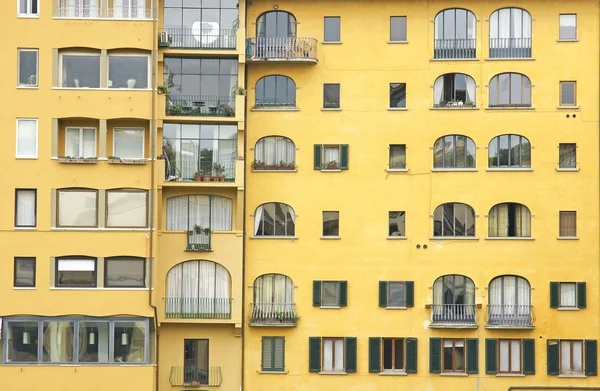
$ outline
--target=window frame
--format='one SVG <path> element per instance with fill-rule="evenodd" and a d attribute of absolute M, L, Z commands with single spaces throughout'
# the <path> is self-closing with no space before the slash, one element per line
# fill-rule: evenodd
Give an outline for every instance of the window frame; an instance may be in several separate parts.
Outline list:
<path fill-rule="evenodd" d="M 285 372 L 285 336 L 263 336 L 261 342 L 261 371 L 266 372 Z M 271 340 L 271 348 L 270 352 L 272 367 L 268 368 L 264 366 L 264 361 L 265 347 L 264 343 L 265 339 Z M 283 346 L 282 367 L 278 369 L 275 365 L 276 359 L 276 341 L 283 341 Z"/>
<path fill-rule="evenodd" d="M 345 337 L 321 337 L 321 372 L 346 372 L 346 344 Z M 342 359 L 343 367 L 342 369 L 335 369 L 335 358 L 336 360 L 335 351 L 335 347 L 336 341 L 340 340 L 342 341 L 343 351 Z M 324 367 L 325 363 L 325 351 L 324 346 L 326 340 L 332 341 L 332 353 L 331 355 L 332 369 L 327 371 Z"/>
<path fill-rule="evenodd" d="M 133 52 L 116 52 L 111 53 L 109 52 L 106 57 L 106 66 L 107 88 L 113 90 L 127 90 L 131 91 L 140 90 L 152 90 L 151 86 L 152 82 L 152 76 L 151 55 L 141 52 L 137 53 Z M 112 87 L 107 84 L 110 79 L 110 57 L 142 57 L 146 58 L 147 72 L 146 71 L 147 82 L 145 88 L 122 88 Z"/>
<path fill-rule="evenodd" d="M 559 349 L 559 375 L 585 375 L 585 341 L 580 339 L 558 339 Z M 581 363 L 582 365 L 581 372 L 569 371 L 571 372 L 563 372 L 563 361 L 562 357 L 563 351 L 563 342 L 569 343 L 570 357 L 569 363 L 571 368 L 573 367 L 573 349 L 574 343 L 581 343 Z"/>
<path fill-rule="evenodd" d="M 577 81 L 560 81 L 559 84 L 559 106 L 564 107 L 576 107 L 578 106 L 577 101 Z M 573 85 L 573 103 L 565 103 L 563 100 L 563 86 L 568 85 L 570 84 Z"/>
<path fill-rule="evenodd" d="M 15 188 L 15 199 L 14 222 L 14 228 L 27 228 L 31 229 L 31 228 L 35 229 L 37 226 L 37 189 L 29 188 Z M 34 196 L 34 225 L 18 225 L 18 217 L 19 193 L 23 191 L 24 192 L 33 192 Z"/>
<path fill-rule="evenodd" d="M 450 202 L 444 203 L 436 207 L 433 213 L 433 233 L 432 237 L 437 238 L 451 239 L 452 238 L 476 238 L 476 222 L 477 214 L 469 204 L 458 202 Z M 465 209 L 465 218 L 464 235 L 457 235 L 456 231 L 457 221 L 461 222 L 457 217 L 456 206 L 463 205 Z M 445 213 L 444 208 L 451 205 L 452 209 L 452 230 L 450 235 L 447 235 L 445 231 L 444 218 Z M 468 223 L 469 211 L 472 211 L 473 221 L 473 234 L 469 235 Z M 440 233 L 436 235 L 436 216 L 441 207 Z"/>
<path fill-rule="evenodd" d="M 494 75 L 490 81 L 488 88 L 489 101 L 488 102 L 490 108 L 533 108 L 533 95 L 532 91 L 533 85 L 530 78 L 524 74 L 516 72 L 505 72 Z M 521 96 L 520 103 L 512 103 L 512 77 L 518 74 L 521 78 L 520 89 L 521 87 Z M 503 104 L 499 103 L 500 99 L 500 75 L 508 75 L 508 93 L 509 103 Z M 525 91 L 525 80 L 529 80 L 529 103 L 523 103 L 526 97 L 524 93 Z M 496 83 L 495 90 L 495 103 L 492 104 L 492 96 L 491 89 L 494 82 Z"/>
<path fill-rule="evenodd" d="M 104 274 L 103 288 L 133 288 L 142 289 L 147 288 L 147 259 L 142 257 L 122 256 L 116 256 L 112 257 L 106 257 L 103 259 L 104 267 L 103 276 Z M 124 260 L 127 261 L 131 261 L 142 262 L 142 285 L 111 285 L 108 283 L 109 265 L 110 262 L 113 261 L 119 262 Z"/>
<path fill-rule="evenodd" d="M 322 237 L 328 238 L 327 237 L 335 238 L 340 237 L 340 212 L 338 211 L 322 211 Z M 330 221 L 336 221 L 337 219 L 337 234 L 334 235 L 325 233 L 325 221 L 326 223 L 325 217 L 326 213 L 330 213 L 335 214 L 337 218 L 332 220 L 327 220 Z"/>
<path fill-rule="evenodd" d="M 38 118 L 17 118 L 16 121 L 16 159 L 38 159 L 38 152 L 39 144 L 38 140 L 39 128 L 39 123 Z M 35 155 L 19 155 L 19 125 L 20 121 L 35 121 Z"/>
<path fill-rule="evenodd" d="M 532 151 L 533 147 L 531 141 L 525 136 L 518 134 L 501 134 L 492 138 L 488 144 L 488 169 L 497 170 L 511 170 L 532 169 Z M 508 148 L 509 152 L 507 156 L 508 164 L 506 165 L 501 165 L 500 153 L 501 149 L 501 144 L 500 146 L 501 138 L 507 135 Z M 514 137 L 518 138 L 519 152 L 519 163 L 514 165 L 512 153 L 512 140 Z M 523 164 L 524 153 L 523 148 L 524 140 L 529 146 L 529 164 Z M 490 161 L 493 158 L 497 159 L 496 164 L 492 165 Z M 490 156 L 495 151 L 496 156 Z M 491 143 L 495 143 L 494 147 Z"/>
<path fill-rule="evenodd" d="M 295 211 L 289 204 L 281 202 L 270 202 L 259 205 L 256 209 L 254 215 L 255 228 L 253 237 L 268 238 L 285 238 L 290 237 L 292 238 L 296 236 L 296 223 L 295 221 L 296 215 Z M 274 204 L 273 211 L 274 213 L 278 203 L 281 208 L 285 207 L 289 210 L 285 214 L 285 222 L 284 220 L 285 234 L 283 235 L 278 235 L 277 236 L 275 226 L 276 219 L 274 215 L 274 226 L 272 235 L 266 234 L 264 232 L 264 218 L 265 216 L 264 211 L 265 205 L 269 205 Z M 263 233 L 259 234 L 259 230 L 261 222 L 256 225 L 256 215 L 259 208 L 262 208 L 261 213 L 261 219 L 263 224 L 262 228 L 262 232 Z M 288 220 L 288 213 L 293 215 L 291 223 L 293 224 L 293 231 L 290 235 L 288 232 L 288 226 L 290 223 Z"/>
<path fill-rule="evenodd" d="M 39 88 L 39 48 L 17 48 L 17 88 Z M 36 52 L 36 71 L 35 75 L 36 81 L 34 85 L 28 84 L 21 84 L 20 80 L 21 78 L 21 52 Z M 32 1 L 37 1 L 35 0 L 29 0 Z"/>
<path fill-rule="evenodd" d="M 406 338 L 388 337 L 382 337 L 381 342 L 380 373 L 406 373 Z M 385 340 L 392 341 L 392 369 L 385 369 Z M 402 352 L 402 358 L 403 362 L 402 368 L 396 368 L 396 357 L 395 353 L 397 341 L 401 341 L 403 351 Z"/>
<path fill-rule="evenodd" d="M 569 282 L 566 281 L 562 282 L 558 282 L 559 286 L 558 291 L 558 308 L 567 309 L 575 309 L 579 308 L 578 305 L 578 289 L 577 282 Z M 567 285 L 573 287 L 573 300 L 574 304 L 572 305 L 563 305 L 562 302 L 562 287 Z"/>
<path fill-rule="evenodd" d="M 336 110 L 341 110 L 341 83 L 323 83 L 323 109 Z M 333 100 L 327 100 L 327 87 L 334 88 L 333 93 L 337 93 L 337 103 Z M 334 89 L 337 85 L 337 90 Z"/>
<path fill-rule="evenodd" d="M 322 147 L 322 152 L 321 161 L 322 167 L 321 171 L 334 170 L 334 171 L 341 170 L 341 144 L 323 144 Z M 337 148 L 338 150 L 338 160 L 333 162 L 336 162 L 336 167 L 334 168 L 327 168 L 327 163 L 329 162 L 325 160 L 325 152 L 327 148 L 333 149 Z"/>
<path fill-rule="evenodd" d="M 408 33 L 407 16 L 390 16 L 390 31 L 389 42 L 392 43 L 392 42 L 397 43 L 404 43 L 408 42 Z M 392 33 L 393 29 L 392 27 L 394 23 L 392 22 L 395 20 L 401 20 L 404 19 L 404 40 L 396 40 L 391 38 L 393 38 Z"/>
<path fill-rule="evenodd" d="M 294 79 L 288 76 L 277 74 L 269 74 L 258 79 L 255 85 L 255 104 L 254 108 L 258 108 L 258 109 L 271 107 L 276 108 L 297 108 L 297 96 L 296 91 L 298 87 Z M 277 96 L 277 82 L 278 78 L 284 78 L 286 82 L 286 99 L 290 89 L 290 80 L 293 85 L 292 92 L 293 90 L 293 102 L 277 102 L 269 103 L 265 102 L 267 97 L 266 81 L 270 78 L 274 78 L 274 83 L 275 101 L 279 100 L 280 97 Z M 262 95 L 261 97 L 258 91 L 259 89 L 258 85 L 261 81 L 263 82 L 262 89 Z M 262 101 L 259 104 L 259 96 Z"/>
<path fill-rule="evenodd" d="M 102 56 L 100 51 L 70 51 L 59 51 L 58 80 L 59 88 L 68 89 L 74 89 L 78 90 L 83 89 L 88 89 L 95 90 L 102 88 Z M 64 56 L 83 56 L 98 57 L 99 65 L 99 75 L 98 73 L 99 80 L 98 87 L 64 87 L 63 70 L 63 64 Z"/>
<path fill-rule="evenodd" d="M 401 238 L 405 238 L 406 236 L 406 211 L 388 211 L 388 233 L 387 237 L 390 238 L 394 238 L 396 237 Z M 401 214 L 397 217 L 399 218 L 403 216 L 404 216 L 404 226 L 402 227 L 404 232 L 404 235 L 392 235 L 391 228 L 391 221 L 392 217 L 389 215 L 392 213 L 397 213 Z M 398 227 L 398 231 L 394 231 L 396 232 L 403 233 L 400 229 L 400 227 Z"/>
<path fill-rule="evenodd" d="M 341 43 L 341 17 L 339 16 L 324 16 L 324 25 L 323 43 Z M 328 30 L 327 27 L 327 22 L 328 20 L 333 21 L 337 20 L 337 40 L 328 40 L 326 31 Z"/>
<path fill-rule="evenodd" d="M 531 210 L 524 204 L 512 202 L 502 202 L 493 206 L 488 213 L 488 237 L 505 239 L 518 238 L 529 238 L 533 240 L 531 222 Z M 508 212 L 507 231 L 507 236 L 502 236 L 498 234 L 499 228 L 500 226 L 497 217 L 493 217 L 496 219 L 496 235 L 491 235 L 492 226 L 490 220 L 491 212 L 497 213 L 495 208 L 501 205 L 507 205 Z M 516 234 L 518 230 L 523 231 L 523 229 L 529 227 L 529 235 L 523 235 L 525 234 L 518 235 Z M 516 220 L 517 213 L 521 214 L 521 219 L 520 228 L 517 229 Z M 524 211 L 523 207 L 529 216 L 528 222 L 522 220 Z M 515 235 L 511 235 L 511 220 L 514 226 L 513 231 Z"/>
<path fill-rule="evenodd" d="M 145 159 L 146 154 L 145 149 L 145 127 L 113 127 L 113 147 L 112 151 L 114 156 L 117 156 L 122 159 L 126 160 Z M 117 140 L 116 138 L 117 132 L 122 131 L 127 131 L 130 130 L 137 130 L 141 131 L 142 136 L 141 145 L 141 152 L 142 152 L 140 157 L 123 157 L 116 155 L 115 151 L 116 151 Z"/>
<path fill-rule="evenodd" d="M 387 283 L 387 302 L 386 308 L 407 308 L 407 286 L 406 281 L 386 281 Z M 401 284 L 403 287 L 403 297 L 402 301 L 403 301 L 402 305 L 392 305 L 391 294 L 391 285 L 393 284 Z"/>
<path fill-rule="evenodd" d="M 99 190 L 95 189 L 83 188 L 63 188 L 61 189 L 56 189 L 56 227 L 61 228 L 73 229 L 76 228 L 99 228 Z M 60 192 L 84 192 L 95 193 L 96 199 L 95 211 L 96 219 L 96 224 L 92 226 L 80 226 L 60 225 Z"/>
<path fill-rule="evenodd" d="M 79 130 L 79 154 L 76 156 L 72 156 L 75 158 L 81 157 L 85 158 L 92 157 L 97 158 L 98 152 L 98 129 L 95 127 L 85 127 L 67 126 L 64 131 L 65 137 L 65 142 L 64 146 L 65 150 L 65 155 L 67 155 L 68 131 L 69 130 Z M 89 130 L 94 129 L 94 156 L 83 156 L 83 138 L 84 130 Z"/>
<path fill-rule="evenodd" d="M 406 149 L 406 144 L 389 144 L 388 151 L 389 149 L 389 154 L 388 169 L 391 170 L 406 170 L 407 163 L 406 162 L 407 158 Z M 400 155 L 404 154 L 404 165 L 401 167 L 392 167 L 392 150 L 394 149 L 396 148 L 400 149 Z"/>
<path fill-rule="evenodd" d="M 37 262 L 36 257 L 19 257 L 15 256 L 13 264 L 13 288 L 36 288 L 36 280 Z M 32 285 L 28 285 L 22 284 L 17 283 L 17 278 L 18 270 L 17 265 L 19 260 L 26 260 L 30 261 L 33 260 L 33 278 Z"/>
<path fill-rule="evenodd" d="M 342 306 L 340 305 L 341 293 L 341 285 L 339 280 L 322 280 L 320 281 L 321 285 L 321 290 L 320 307 L 331 307 L 336 308 Z M 336 303 L 334 304 L 325 304 L 323 301 L 323 295 L 325 291 L 324 286 L 326 283 L 329 284 L 335 284 L 336 288 Z"/>
<path fill-rule="evenodd" d="M 445 134 L 436 139 L 433 146 L 433 170 L 473 170 L 477 169 L 477 147 L 474 141 L 470 137 L 459 134 Z M 458 161 L 457 157 L 460 157 L 457 149 L 457 141 L 460 137 L 465 141 L 464 148 L 464 167 L 458 167 Z M 447 137 L 452 137 L 452 160 L 451 164 L 447 164 L 446 159 L 446 146 L 445 142 Z M 436 147 L 441 144 L 439 150 L 441 154 L 441 165 L 438 164 L 436 157 Z M 469 148 L 472 144 L 472 166 L 468 164 L 469 162 Z"/>
<path fill-rule="evenodd" d="M 557 235 L 561 238 L 576 238 L 577 236 L 577 211 L 571 211 L 573 210 L 569 211 L 559 211 L 559 235 Z M 568 217 L 566 216 L 570 217 L 573 216 L 575 224 L 574 229 L 574 235 L 563 235 L 562 229 L 563 217 L 563 216 Z"/>
<path fill-rule="evenodd" d="M 497 367 L 497 372 L 500 374 L 523 374 L 523 343 L 522 339 L 518 339 L 504 338 L 503 339 L 499 338 L 497 341 L 498 346 Z M 519 342 L 519 371 L 512 371 L 512 342 L 517 341 Z M 508 366 L 509 370 L 505 371 L 501 370 L 502 342 L 508 342 L 508 353 L 507 351 L 508 358 Z"/>
<path fill-rule="evenodd" d="M 40 0 L 27 0 L 27 4 L 26 7 L 28 12 L 24 13 L 21 13 L 20 5 L 20 1 L 18 0 L 17 1 L 17 17 L 20 18 L 39 18 L 40 16 Z M 33 7 L 34 1 L 37 5 L 37 13 L 34 13 L 30 12 Z"/>
<path fill-rule="evenodd" d="M 396 82 L 392 83 L 389 83 L 389 104 L 388 108 L 391 109 L 406 109 L 407 107 L 407 95 L 406 97 L 407 89 L 407 83 L 405 82 Z M 392 106 L 392 99 L 394 91 L 394 87 L 395 88 L 399 89 L 396 91 L 402 91 L 402 87 L 404 90 L 404 105 L 402 106 Z M 399 100 L 400 103 L 403 100 Z"/>
<path fill-rule="evenodd" d="M 465 338 L 441 338 L 442 357 L 441 364 L 442 373 L 466 373 L 467 360 L 466 353 L 467 353 L 466 340 Z M 452 341 L 452 370 L 445 370 L 445 356 L 444 352 L 445 346 L 445 341 Z M 461 341 L 463 342 L 463 370 L 456 370 L 456 342 Z"/>
<path fill-rule="evenodd" d="M 109 189 L 105 190 L 105 213 L 104 220 L 105 228 L 122 229 L 124 228 L 129 229 L 147 229 L 149 224 L 148 212 L 149 210 L 149 191 L 144 189 L 124 188 L 120 188 L 116 189 Z M 117 226 L 108 224 L 109 212 L 109 197 L 110 193 L 145 193 L 145 201 L 146 209 L 144 214 L 145 222 L 144 226 L 136 226 L 132 225 L 126 226 Z"/>
<path fill-rule="evenodd" d="M 577 167 L 577 143 L 559 143 L 559 157 L 558 168 L 561 169 L 576 169 Z M 567 155 L 569 151 L 568 150 L 572 145 L 573 147 L 574 159 L 574 163 L 571 167 L 571 165 L 561 165 L 562 163 L 562 155 Z M 563 151 L 563 146 L 565 149 L 564 153 Z"/>
<path fill-rule="evenodd" d="M 575 13 L 567 13 L 563 14 L 559 14 L 559 35 L 558 40 L 561 41 L 577 41 L 578 39 L 578 21 L 577 14 Z M 566 38 L 561 36 L 561 34 L 562 20 L 561 20 L 563 16 L 571 16 L 575 17 L 575 36 Z"/>
<path fill-rule="evenodd" d="M 98 288 L 98 257 L 80 256 L 63 256 L 61 257 L 56 257 L 54 261 L 54 272 L 55 272 L 53 284 L 53 288 L 65 289 L 74 288 L 86 288 L 93 289 Z M 64 285 L 59 283 L 59 265 L 61 260 L 75 260 L 94 261 L 93 284 L 84 285 L 80 284 Z"/>

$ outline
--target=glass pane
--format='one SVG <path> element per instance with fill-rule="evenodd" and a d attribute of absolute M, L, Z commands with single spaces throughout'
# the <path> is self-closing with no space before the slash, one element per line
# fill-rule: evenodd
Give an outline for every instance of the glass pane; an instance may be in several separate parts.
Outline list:
<path fill-rule="evenodd" d="M 576 144 L 560 144 L 559 153 L 559 168 L 576 168 Z"/>
<path fill-rule="evenodd" d="M 443 370 L 446 371 L 452 371 L 453 369 L 452 360 L 453 362 L 453 350 L 451 345 L 451 341 L 444 341 L 443 356 Z M 448 342 L 450 342 L 450 346 L 446 346 Z"/>
<path fill-rule="evenodd" d="M 113 155 L 122 158 L 143 158 L 145 154 L 144 151 L 144 129 L 114 129 L 114 148 Z"/>
<path fill-rule="evenodd" d="M 37 121 L 33 120 L 19 119 L 17 122 L 17 157 L 37 157 Z"/>
<path fill-rule="evenodd" d="M 105 287 L 145 287 L 145 259 L 105 259 Z"/>
<path fill-rule="evenodd" d="M 19 85 L 33 86 L 37 86 L 37 58 L 38 54 L 37 50 L 20 50 L 19 53 Z"/>
<path fill-rule="evenodd" d="M 79 362 L 88 363 L 109 363 L 109 322 L 93 322 L 81 321 L 79 324 L 79 342 L 78 358 Z"/>
<path fill-rule="evenodd" d="M 35 258 L 16 258 L 15 261 L 15 276 L 14 287 L 35 287 Z"/>
<path fill-rule="evenodd" d="M 333 340 L 331 339 L 324 339 L 323 342 L 323 370 L 326 371 L 331 371 L 333 368 Z"/>
<path fill-rule="evenodd" d="M 466 138 L 467 142 L 466 156 L 465 167 L 470 168 L 475 168 L 476 166 L 475 156 L 476 150 L 474 142 L 469 138 Z"/>
<path fill-rule="evenodd" d="M 340 17 L 325 17 L 324 22 L 324 42 L 340 42 Z"/>
<path fill-rule="evenodd" d="M 275 207 L 275 203 L 269 203 L 264 205 L 263 206 L 262 219 L 258 231 L 257 235 L 264 235 L 266 236 L 275 235 L 275 226 L 274 228 L 275 220 L 275 213 L 274 215 Z"/>
<path fill-rule="evenodd" d="M 344 369 L 344 340 L 342 339 L 335 339 L 335 351 L 334 370 L 340 370 L 340 371 Z"/>
<path fill-rule="evenodd" d="M 340 108 L 340 84 L 324 84 L 324 103 L 323 108 Z"/>
<path fill-rule="evenodd" d="M 405 302 L 405 286 L 404 282 L 388 282 L 388 288 L 389 292 L 388 305 L 390 307 L 405 307 L 406 303 Z"/>
<path fill-rule="evenodd" d="M 335 306 L 339 305 L 338 300 L 338 282 L 322 282 L 322 297 L 321 306 Z"/>
<path fill-rule="evenodd" d="M 475 236 L 475 214 L 474 209 L 468 206 L 466 206 L 466 223 L 465 234 L 468 236 Z"/>
<path fill-rule="evenodd" d="M 465 236 L 466 230 L 467 221 L 466 220 L 467 208 L 466 204 L 456 203 L 454 204 L 455 236 Z"/>
<path fill-rule="evenodd" d="M 390 41 L 407 41 L 406 17 L 404 16 L 395 16 L 390 18 Z"/>
<path fill-rule="evenodd" d="M 499 344 L 500 354 L 499 371 L 502 372 L 508 372 L 509 370 L 509 341 L 505 340 L 501 340 Z"/>
<path fill-rule="evenodd" d="M 559 39 L 577 39 L 577 22 L 575 14 L 564 14 L 560 16 L 560 26 Z"/>
<path fill-rule="evenodd" d="M 142 228 L 147 226 L 147 193 L 144 191 L 107 191 L 107 218 L 106 223 L 107 227 L 135 227 Z"/>
<path fill-rule="evenodd" d="M 406 83 L 390 83 L 390 108 L 406 108 Z"/>
<path fill-rule="evenodd" d="M 511 149 L 509 157 L 511 167 L 521 167 L 521 137 L 513 135 L 509 136 L 510 140 L 510 147 Z"/>
<path fill-rule="evenodd" d="M 386 370 L 392 370 L 393 368 L 393 340 L 391 339 L 383 339 L 383 369 Z"/>
<path fill-rule="evenodd" d="M 575 82 L 561 82 L 561 100 L 560 104 L 563 105 L 575 105 Z"/>
<path fill-rule="evenodd" d="M 456 341 L 455 350 L 455 370 L 457 371 L 461 371 L 461 372 L 465 370 L 465 358 L 464 343 L 461 339 L 460 341 Z"/>
<path fill-rule="evenodd" d="M 455 39 L 455 11 L 454 9 L 444 10 L 443 23 L 444 21 L 444 34 L 443 38 L 446 39 Z"/>
<path fill-rule="evenodd" d="M 571 343 L 572 345 L 573 355 L 572 359 L 573 363 L 573 372 L 576 373 L 582 373 L 583 371 L 583 364 L 582 359 L 583 355 L 582 346 L 583 345 L 582 341 L 572 341 Z"/>
<path fill-rule="evenodd" d="M 531 146 L 529 140 L 523 137 L 521 137 L 521 167 L 531 167 Z"/>
<path fill-rule="evenodd" d="M 405 145 L 390 145 L 390 156 L 389 169 L 406 169 L 406 162 Z"/>
<path fill-rule="evenodd" d="M 109 67 L 108 87 L 111 88 L 143 89 L 148 88 L 148 68 L 149 58 L 145 56 L 119 56 L 111 55 L 109 58 L 108 69 Z"/>
<path fill-rule="evenodd" d="M 454 157 L 454 136 L 445 136 L 444 139 L 444 167 L 451 168 L 455 166 Z"/>
<path fill-rule="evenodd" d="M 275 236 L 286 236 L 286 223 L 287 206 L 279 203 L 275 203 Z M 285 208 L 286 210 L 284 210 L 284 206 Z"/>
<path fill-rule="evenodd" d="M 71 271 L 63 270 L 65 271 L 58 270 L 56 277 L 56 287 L 96 287 L 96 271 Z"/>
<path fill-rule="evenodd" d="M 560 363 L 561 365 L 561 373 L 572 373 L 571 350 L 571 341 L 561 341 L 560 345 L 561 359 Z"/>
<path fill-rule="evenodd" d="M 75 88 L 100 88 L 100 55 L 62 55 L 62 87 Z"/>
<path fill-rule="evenodd" d="M 502 74 L 497 76 L 498 78 L 498 104 L 502 105 L 506 105 L 511 103 L 509 95 L 510 89 L 510 79 L 509 74 Z"/>
<path fill-rule="evenodd" d="M 511 342 L 510 340 L 511 346 L 511 372 L 520 372 L 521 370 L 521 341 L 519 340 L 512 340 Z"/>
<path fill-rule="evenodd" d="M 38 362 L 38 322 L 9 322 L 7 323 L 8 327 L 7 339 L 3 340 L 7 345 L 7 362 Z"/>
<path fill-rule="evenodd" d="M 523 84 L 523 79 L 521 75 L 517 74 L 511 74 L 510 77 L 511 82 L 510 83 L 510 100 L 511 104 L 523 104 L 525 103 L 523 99 L 524 93 L 523 88 L 522 90 Z"/>
<path fill-rule="evenodd" d="M 456 158 L 455 167 L 458 168 L 464 168 L 465 166 L 465 143 L 466 137 L 462 136 L 456 136 L 456 143 L 455 147 L 456 153 L 455 151 Z"/>
<path fill-rule="evenodd" d="M 444 157 L 443 153 L 444 143 L 445 138 L 441 137 L 435 142 L 434 147 L 434 168 L 440 168 L 444 167 Z"/>
<path fill-rule="evenodd" d="M 393 212 L 389 212 L 389 236 L 405 236 L 405 213 L 400 211 Z"/>
<path fill-rule="evenodd" d="M 443 204 L 443 227 L 442 236 L 455 236 L 454 221 L 455 223 L 454 206 L 455 204 L 451 203 Z"/>
<path fill-rule="evenodd" d="M 499 166 L 502 167 L 508 167 L 509 165 L 509 136 L 507 135 L 501 135 L 503 136 L 498 136 L 499 142 Z"/>
<path fill-rule="evenodd" d="M 113 336 L 114 340 L 114 354 L 113 358 L 114 362 L 131 363 L 144 363 L 146 360 L 145 350 L 146 332 L 146 326 L 145 322 L 115 322 L 114 327 L 114 332 Z"/>
<path fill-rule="evenodd" d="M 74 344 L 74 322 L 43 322 L 43 350 L 42 354 L 43 362 L 64 363 L 68 363 L 73 362 Z"/>
<path fill-rule="evenodd" d="M 434 212 L 434 236 L 442 236 L 443 232 L 443 212 L 444 206 L 442 205 L 436 208 Z"/>
<path fill-rule="evenodd" d="M 394 359 L 394 369 L 399 370 L 403 369 L 404 367 L 404 344 L 402 339 L 396 339 L 398 340 L 394 340 L 395 344 Z"/>
<path fill-rule="evenodd" d="M 97 192 L 93 191 L 58 191 L 58 226 L 87 227 L 95 227 L 97 224 Z"/>
<path fill-rule="evenodd" d="M 323 212 L 323 236 L 339 236 L 339 212 L 335 211 L 330 212 Z"/>
<path fill-rule="evenodd" d="M 82 129 L 82 151 L 81 155 L 84 157 L 96 157 L 96 130 L 92 128 L 88 128 L 86 129 Z"/>

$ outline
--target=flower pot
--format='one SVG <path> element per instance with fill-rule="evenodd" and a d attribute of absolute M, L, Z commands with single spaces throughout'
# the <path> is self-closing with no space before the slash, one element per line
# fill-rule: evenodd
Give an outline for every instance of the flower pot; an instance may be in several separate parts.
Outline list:
<path fill-rule="evenodd" d="M 211 178 L 210 176 L 206 175 L 205 175 L 201 178 L 203 178 L 203 181 L 208 182 L 210 182 Z"/>
<path fill-rule="evenodd" d="M 219 181 L 222 182 L 226 181 L 225 180 L 225 178 L 223 177 L 219 177 Z"/>
<path fill-rule="evenodd" d="M 217 182 L 219 181 L 219 177 L 215 176 L 213 176 L 212 179 L 213 182 Z"/>
<path fill-rule="evenodd" d="M 195 182 L 200 182 L 202 181 L 202 177 L 198 176 L 197 176 L 194 178 Z"/>

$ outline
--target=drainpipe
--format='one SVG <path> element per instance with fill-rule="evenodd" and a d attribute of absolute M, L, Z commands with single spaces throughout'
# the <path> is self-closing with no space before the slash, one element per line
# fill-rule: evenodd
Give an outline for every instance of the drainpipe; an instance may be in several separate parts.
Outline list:
<path fill-rule="evenodd" d="M 248 63 L 245 61 L 244 70 L 244 88 L 245 92 L 244 99 L 244 131 L 243 158 L 244 185 L 242 231 L 242 311 L 242 333 L 241 331 L 242 345 L 241 382 L 241 391 L 245 390 L 245 328 L 246 300 L 245 302 L 246 294 L 245 284 L 246 270 L 246 201 L 247 183 L 246 166 L 247 158 L 246 154 L 247 148 L 247 115 L 248 93 Z M 244 42 L 246 42 L 248 26 L 248 0 L 246 0 L 244 9 L 245 15 L 245 27 L 242 33 L 244 34 Z M 247 49 L 244 46 L 244 57 Z"/>
<path fill-rule="evenodd" d="M 596 386 L 589 386 L 591 387 L 583 386 L 510 386 L 507 391 L 518 390 L 600 390 L 600 387 Z"/>

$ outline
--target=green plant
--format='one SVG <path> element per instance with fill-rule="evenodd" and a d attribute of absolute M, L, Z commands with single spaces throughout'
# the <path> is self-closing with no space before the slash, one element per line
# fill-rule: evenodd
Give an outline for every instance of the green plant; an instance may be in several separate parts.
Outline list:
<path fill-rule="evenodd" d="M 213 164 L 213 167 L 212 167 L 215 174 L 215 176 L 222 176 L 225 170 L 224 166 L 221 163 L 217 162 Z"/>
<path fill-rule="evenodd" d="M 210 234 L 211 230 L 211 229 L 207 227 L 208 228 L 204 228 L 203 230 L 206 235 Z"/>
<path fill-rule="evenodd" d="M 203 232 L 203 227 L 201 225 L 195 224 L 197 225 L 194 225 L 193 229 L 196 234 L 199 234 Z"/>
<path fill-rule="evenodd" d="M 169 94 L 169 88 L 165 85 L 159 85 L 157 88 L 157 92 L 160 94 Z"/>
<path fill-rule="evenodd" d="M 121 159 L 117 156 L 111 156 L 113 155 L 109 156 L 108 155 L 108 159 L 113 160 L 117 160 Z"/>
<path fill-rule="evenodd" d="M 201 170 L 197 170 L 194 174 L 195 179 L 196 177 L 200 177 L 204 175 L 204 172 Z"/>
<path fill-rule="evenodd" d="M 218 107 L 218 109 L 219 113 L 224 114 L 231 117 L 235 116 L 235 109 L 230 106 L 226 104 L 220 104 Z"/>
<path fill-rule="evenodd" d="M 36 85 L 37 83 L 36 84 L 37 77 L 34 75 L 32 75 L 28 77 L 27 84 L 30 85 Z"/>
<path fill-rule="evenodd" d="M 328 101 L 324 102 L 324 108 L 339 108 L 339 102 L 333 102 L 335 101 L 326 102 Z"/>
<path fill-rule="evenodd" d="M 169 115 L 178 116 L 176 115 L 181 115 L 183 111 L 181 105 L 172 105 L 167 108 L 167 110 Z"/>
<path fill-rule="evenodd" d="M 325 168 L 328 169 L 338 169 L 338 163 L 339 162 L 331 160 L 333 161 L 329 161 L 325 162 Z"/>
<path fill-rule="evenodd" d="M 244 96 L 246 92 L 244 88 L 240 86 L 238 88 L 238 94 L 242 96 Z"/>

